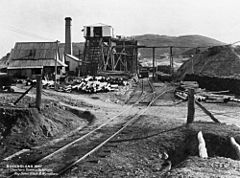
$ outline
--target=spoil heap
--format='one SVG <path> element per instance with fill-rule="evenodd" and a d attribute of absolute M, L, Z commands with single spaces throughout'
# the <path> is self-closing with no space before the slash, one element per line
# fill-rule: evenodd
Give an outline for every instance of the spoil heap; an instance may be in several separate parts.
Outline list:
<path fill-rule="evenodd" d="M 203 52 L 195 56 L 187 61 L 181 66 L 177 72 L 177 78 L 181 80 L 194 80 L 198 81 L 200 87 L 205 88 L 211 90 L 229 90 L 235 93 L 240 93 L 240 46 L 235 47 L 226 45 L 227 46 L 218 46 L 210 48 Z"/>
<path fill-rule="evenodd" d="M 20 149 L 27 148 L 34 146 L 40 145 L 46 141 L 52 139 L 68 132 L 77 128 L 78 127 L 82 127 L 86 125 L 88 117 L 85 113 L 77 110 L 73 113 L 73 111 L 56 103 L 53 101 L 43 100 L 41 110 L 39 111 L 35 108 L 20 107 L 6 106 L 0 104 L 0 160 L 4 157 L 8 156 Z M 30 100 L 29 97 L 25 96 L 27 99 Z"/>

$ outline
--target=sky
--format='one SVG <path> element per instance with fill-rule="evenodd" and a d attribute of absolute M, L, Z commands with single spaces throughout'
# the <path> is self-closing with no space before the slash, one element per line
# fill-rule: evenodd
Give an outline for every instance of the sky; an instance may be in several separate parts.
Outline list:
<path fill-rule="evenodd" d="M 146 34 L 154 34 L 174 36 L 189 35 L 195 34 L 202 35 L 213 38 L 226 43 L 232 43 L 240 40 L 240 0 L 0 0 L 0 35 L 0 57 L 4 55 L 14 47 L 15 42 L 42 41 L 54 41 L 58 40 L 64 43 L 65 17 L 72 17 L 72 41 L 77 42 L 84 41 L 82 30 L 84 26 L 98 23 L 102 23 L 110 25 L 114 28 L 115 35 L 119 35 L 128 36 Z"/>

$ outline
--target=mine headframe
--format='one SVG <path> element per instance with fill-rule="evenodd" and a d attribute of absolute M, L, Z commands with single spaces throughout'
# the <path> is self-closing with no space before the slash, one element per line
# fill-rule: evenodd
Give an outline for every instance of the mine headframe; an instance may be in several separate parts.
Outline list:
<path fill-rule="evenodd" d="M 127 38 L 119 38 L 121 37 L 115 38 L 113 36 L 113 30 L 111 26 L 106 25 L 102 24 L 98 25 L 88 26 L 84 27 L 84 36 L 86 40 L 85 42 L 84 55 L 85 66 L 83 67 L 83 71 L 85 74 L 96 75 L 100 72 L 109 71 L 122 71 L 132 73 L 136 72 L 137 56 L 137 48 L 134 48 L 134 46 L 137 46 L 137 41 Z"/>

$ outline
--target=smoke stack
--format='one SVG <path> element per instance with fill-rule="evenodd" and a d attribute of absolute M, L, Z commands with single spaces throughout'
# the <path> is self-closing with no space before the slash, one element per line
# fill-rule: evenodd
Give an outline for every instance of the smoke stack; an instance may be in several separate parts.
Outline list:
<path fill-rule="evenodd" d="M 71 17 L 66 17 L 65 20 L 65 48 L 64 50 L 66 54 L 72 54 L 72 49 L 71 34 L 71 19 L 72 21 Z"/>

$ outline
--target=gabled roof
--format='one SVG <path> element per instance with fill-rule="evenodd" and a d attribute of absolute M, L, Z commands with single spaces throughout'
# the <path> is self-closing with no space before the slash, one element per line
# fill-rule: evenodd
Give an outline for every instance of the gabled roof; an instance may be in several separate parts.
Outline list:
<path fill-rule="evenodd" d="M 58 59 L 57 64 L 59 66 L 65 66 L 65 64 L 58 58 L 59 54 L 58 46 L 57 42 L 17 42 L 14 48 L 11 52 L 9 59 L 9 64 L 8 69 L 27 68 L 37 68 L 45 66 L 55 66 L 55 62 L 57 58 Z"/>
<path fill-rule="evenodd" d="M 65 54 L 65 56 L 72 59 L 73 60 L 77 61 L 78 62 L 82 62 L 82 60 L 74 56 L 69 54 Z"/>
<path fill-rule="evenodd" d="M 77 62 L 88 63 L 88 62 L 83 61 L 83 60 L 78 58 L 75 56 L 69 54 L 65 54 L 65 57 L 67 58 L 64 58 L 68 60 L 71 59 Z"/>
<path fill-rule="evenodd" d="M 11 53 L 10 59 L 55 59 L 55 56 L 57 52 L 57 43 L 55 42 L 17 42 L 12 52 Z"/>
<path fill-rule="evenodd" d="M 48 60 L 15 60 L 11 61 L 11 62 L 7 68 L 8 69 L 24 69 L 39 68 L 43 68 L 44 66 L 53 67 L 55 66 L 55 59 L 50 59 Z M 57 62 L 57 66 L 59 66 L 66 67 L 67 65 L 63 63 L 64 62 L 58 60 Z"/>

